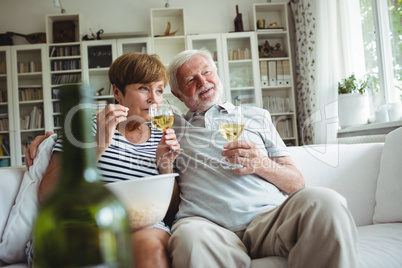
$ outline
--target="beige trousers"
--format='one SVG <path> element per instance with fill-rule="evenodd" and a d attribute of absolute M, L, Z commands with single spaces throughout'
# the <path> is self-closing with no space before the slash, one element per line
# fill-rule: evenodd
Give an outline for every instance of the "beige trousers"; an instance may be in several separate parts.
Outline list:
<path fill-rule="evenodd" d="M 306 188 L 293 194 L 280 206 L 267 212 L 262 213 L 255 218 L 245 230 L 235 233 L 221 227 L 206 219 L 199 217 L 193 217 L 181 219 L 173 226 L 168 248 L 171 256 L 174 268 L 181 268 L 194 267 L 198 268 L 233 267 L 250 267 L 251 259 L 269 256 L 280 256 L 288 259 L 288 267 L 316 268 L 325 267 L 357 267 L 358 258 L 357 253 L 357 231 L 352 217 L 346 206 L 345 199 L 334 191 L 326 188 Z"/>

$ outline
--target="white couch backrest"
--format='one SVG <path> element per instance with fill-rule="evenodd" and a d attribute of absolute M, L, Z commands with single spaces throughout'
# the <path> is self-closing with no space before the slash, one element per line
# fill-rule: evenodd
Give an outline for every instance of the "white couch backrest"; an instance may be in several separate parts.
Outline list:
<path fill-rule="evenodd" d="M 353 144 L 351 145 L 341 144 L 316 145 L 300 147 L 291 147 L 289 148 L 296 165 L 302 173 L 306 182 L 306 187 L 313 186 L 318 186 L 327 187 L 335 190 L 346 198 L 351 212 L 357 225 L 358 226 L 371 225 L 373 216 L 375 204 L 375 196 L 380 166 L 381 156 L 384 145 L 383 143 L 369 143 L 365 144 Z"/>
<path fill-rule="evenodd" d="M 2 237 L 3 231 L 9 215 L 12 206 L 14 202 L 20 186 L 25 170 L 25 166 L 21 166 L 17 167 L 10 167 L 0 168 L 0 238 Z"/>

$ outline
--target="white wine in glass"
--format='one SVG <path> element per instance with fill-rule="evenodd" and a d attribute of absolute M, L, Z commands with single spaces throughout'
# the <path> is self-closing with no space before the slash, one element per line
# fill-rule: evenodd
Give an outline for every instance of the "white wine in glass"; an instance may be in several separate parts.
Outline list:
<path fill-rule="evenodd" d="M 237 140 L 241 135 L 244 129 L 243 116 L 241 106 L 235 106 L 233 110 L 221 110 L 220 115 L 218 119 L 219 125 L 219 129 L 222 135 L 227 141 L 231 142 Z M 242 165 L 238 164 L 227 163 L 227 165 L 221 166 L 225 169 L 238 169 L 243 167 Z"/>
<path fill-rule="evenodd" d="M 174 121 L 174 115 L 173 110 L 169 102 L 168 101 L 164 99 L 160 105 L 159 106 L 155 103 L 154 103 L 149 106 L 149 114 L 150 120 L 153 126 L 159 130 L 163 132 L 168 129 L 173 125 Z M 176 149 L 175 150 L 171 150 L 167 153 L 179 152 L 181 152 L 184 150 L 180 149 Z"/>

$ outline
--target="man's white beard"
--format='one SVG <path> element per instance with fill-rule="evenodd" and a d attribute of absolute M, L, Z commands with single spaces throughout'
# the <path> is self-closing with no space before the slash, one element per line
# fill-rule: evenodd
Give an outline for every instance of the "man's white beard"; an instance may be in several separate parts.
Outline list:
<path fill-rule="evenodd" d="M 197 89 L 197 93 L 207 88 L 213 87 L 215 89 L 211 89 L 215 93 L 213 98 L 209 100 L 206 100 L 200 99 L 198 94 L 196 94 L 197 98 L 192 99 L 187 97 L 183 95 L 181 96 L 185 105 L 192 111 L 194 111 L 198 109 L 202 111 L 206 111 L 213 106 L 221 103 L 222 93 L 223 95 L 223 89 L 221 81 L 219 81 L 219 84 L 215 85 L 211 83 L 209 83 L 201 88 L 202 89 Z"/>

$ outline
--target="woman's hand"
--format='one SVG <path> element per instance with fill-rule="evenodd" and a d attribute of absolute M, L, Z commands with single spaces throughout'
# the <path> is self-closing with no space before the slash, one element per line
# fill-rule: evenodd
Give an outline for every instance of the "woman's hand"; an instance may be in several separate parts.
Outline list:
<path fill-rule="evenodd" d="M 97 128 L 96 139 L 98 147 L 97 154 L 97 158 L 98 160 L 103 153 L 111 144 L 114 133 L 118 124 L 127 120 L 128 108 L 119 104 L 108 104 L 97 116 Z"/>
<path fill-rule="evenodd" d="M 162 174 L 169 173 L 173 173 L 173 163 L 176 158 L 180 153 L 180 151 L 176 151 L 171 153 L 168 152 L 171 150 L 175 150 L 180 149 L 180 145 L 177 140 L 174 129 L 167 129 L 163 134 L 162 138 L 159 143 L 156 152 L 156 160 L 159 172 Z"/>

